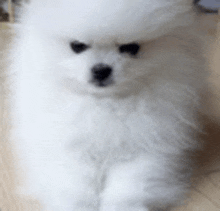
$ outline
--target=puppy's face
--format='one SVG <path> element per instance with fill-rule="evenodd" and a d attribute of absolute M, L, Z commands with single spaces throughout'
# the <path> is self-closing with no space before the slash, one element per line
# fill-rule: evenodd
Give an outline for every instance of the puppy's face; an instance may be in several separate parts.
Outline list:
<path fill-rule="evenodd" d="M 112 44 L 108 46 L 108 44 L 94 44 L 94 46 L 84 43 L 78 41 L 74 41 L 69 44 L 74 54 L 75 54 L 79 57 L 81 57 L 80 53 L 81 54 L 86 54 L 85 50 L 86 51 L 92 51 L 87 53 L 91 55 L 87 59 L 88 63 L 87 69 L 83 70 L 84 74 L 84 78 L 81 78 L 83 83 L 83 80 L 93 86 L 100 87 L 104 87 L 111 86 L 121 81 L 126 80 L 126 75 L 131 75 L 131 71 L 134 67 L 132 64 L 132 60 L 137 60 L 137 55 L 140 50 L 140 45 L 138 42 L 134 42 L 125 44 Z M 138 65 L 136 61 L 136 67 L 138 70 Z M 81 58 L 76 58 L 80 60 Z"/>
<path fill-rule="evenodd" d="M 119 90 L 143 76 L 146 76 L 153 71 L 161 56 L 155 43 L 158 38 L 162 37 L 176 26 L 189 25 L 191 18 L 191 10 L 192 0 L 155 0 L 153 4 L 151 0 L 130 1 L 124 0 L 115 0 L 109 1 L 95 0 L 91 2 L 86 0 L 76 1 L 67 0 L 63 1 L 57 0 L 48 0 L 46 4 L 35 0 L 31 3 L 29 12 L 25 21 L 42 34 L 41 46 L 46 39 L 45 45 L 43 47 L 47 52 L 42 60 L 46 59 L 49 67 L 55 71 L 60 79 L 72 81 L 71 84 L 77 84 L 77 89 L 80 87 L 86 90 L 92 90 L 95 92 L 118 89 Z"/>
<path fill-rule="evenodd" d="M 129 83 L 136 78 L 144 74 L 147 74 L 148 68 L 146 62 L 145 56 L 147 52 L 145 50 L 146 43 L 135 41 L 120 43 L 116 41 L 110 40 L 103 42 L 97 42 L 87 41 L 75 40 L 69 42 L 68 51 L 69 57 L 63 58 L 59 65 L 64 68 L 63 74 L 68 78 L 78 83 L 85 88 L 98 92 L 118 88 L 123 84 Z"/>

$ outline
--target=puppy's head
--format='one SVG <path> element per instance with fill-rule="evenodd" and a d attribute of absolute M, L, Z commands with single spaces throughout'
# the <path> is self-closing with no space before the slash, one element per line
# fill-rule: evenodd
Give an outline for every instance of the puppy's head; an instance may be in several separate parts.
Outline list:
<path fill-rule="evenodd" d="M 58 74 L 60 78 L 67 79 L 79 87 L 97 92 L 109 90 L 119 90 L 124 87 L 129 85 L 139 77 L 145 76 L 153 71 L 156 60 L 154 56 L 156 51 L 152 44 L 156 40 L 173 29 L 178 26 L 184 26 L 190 23 L 193 17 L 192 12 L 193 0 L 97 0 L 90 1 L 86 0 L 51 0 L 41 1 L 33 0 L 31 4 L 27 6 L 27 12 L 23 21 L 25 25 L 31 26 L 30 33 L 39 34 L 38 39 L 44 39 L 39 42 L 49 55 L 42 59 L 50 66 L 49 71 L 55 71 L 54 74 Z"/>

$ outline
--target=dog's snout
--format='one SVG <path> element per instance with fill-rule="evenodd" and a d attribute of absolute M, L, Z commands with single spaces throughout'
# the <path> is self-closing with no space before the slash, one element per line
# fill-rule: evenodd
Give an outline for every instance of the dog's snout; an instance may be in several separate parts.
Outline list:
<path fill-rule="evenodd" d="M 108 65 L 100 63 L 101 64 L 98 64 L 92 67 L 92 76 L 95 81 L 99 81 L 101 82 L 105 80 L 111 75 L 112 71 L 112 67 Z"/>

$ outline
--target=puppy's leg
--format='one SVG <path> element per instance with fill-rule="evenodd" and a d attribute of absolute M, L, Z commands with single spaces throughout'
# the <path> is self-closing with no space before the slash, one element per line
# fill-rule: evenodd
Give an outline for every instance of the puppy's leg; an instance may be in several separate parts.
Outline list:
<path fill-rule="evenodd" d="M 169 206 L 175 205 L 179 200 L 183 198 L 188 187 L 189 174 L 179 169 L 177 164 L 175 166 L 175 158 L 168 158 L 164 157 L 161 159 L 157 156 L 145 156 L 147 157 L 142 157 L 132 162 L 121 164 L 114 166 L 110 170 L 107 178 L 106 179 L 106 185 L 102 195 L 101 207 L 100 211 L 139 211 L 162 210 L 167 210 Z M 176 161 L 178 164 L 178 159 Z"/>
<path fill-rule="evenodd" d="M 82 163 L 69 160 L 70 161 L 65 163 L 59 162 L 54 163 L 47 167 L 51 168 L 39 173 L 39 175 L 42 179 L 39 180 L 38 183 L 41 188 L 40 192 L 41 196 L 38 196 L 43 203 L 45 210 L 50 211 L 98 211 L 98 198 L 95 187 L 94 179 L 94 175 L 95 169 L 92 168 Z"/>

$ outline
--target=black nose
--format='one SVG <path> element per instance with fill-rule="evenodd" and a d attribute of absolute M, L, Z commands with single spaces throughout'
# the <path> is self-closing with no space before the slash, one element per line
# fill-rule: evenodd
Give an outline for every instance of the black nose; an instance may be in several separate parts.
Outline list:
<path fill-rule="evenodd" d="M 111 75 L 112 71 L 112 67 L 108 65 L 100 63 L 100 64 L 95 65 L 92 69 L 92 76 L 95 81 L 97 81 L 101 82 L 105 80 Z"/>

